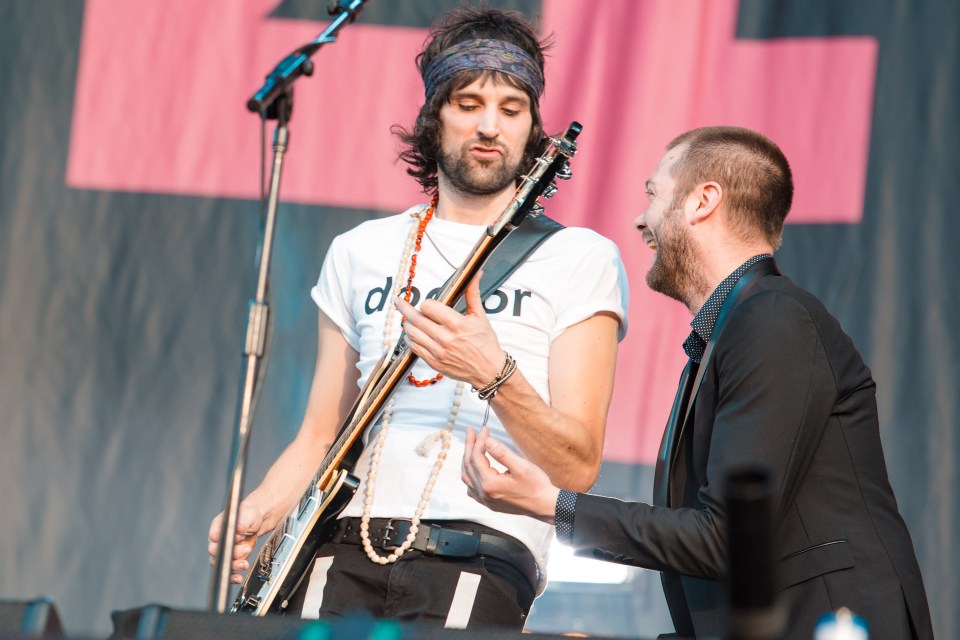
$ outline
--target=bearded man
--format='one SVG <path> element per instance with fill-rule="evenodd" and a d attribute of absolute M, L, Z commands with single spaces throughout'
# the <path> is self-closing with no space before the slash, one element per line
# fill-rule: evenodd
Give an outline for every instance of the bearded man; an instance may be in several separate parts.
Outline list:
<path fill-rule="evenodd" d="M 572 492 L 558 486 L 532 462 L 517 457 L 484 430 L 468 434 L 463 476 L 475 498 L 492 508 L 530 515 L 556 525 L 557 537 L 585 555 L 660 571 L 675 630 L 680 637 L 726 637 L 727 511 L 723 491 L 729 472 L 762 462 L 770 470 L 773 490 L 773 541 L 776 588 L 788 614 L 782 635 L 762 636 L 810 640 L 818 616 L 846 606 L 869 622 L 871 639 L 933 638 L 923 583 L 911 541 L 888 480 L 880 438 L 874 380 L 850 339 L 818 300 L 781 274 L 773 258 L 794 193 L 790 168 L 780 148 L 759 133 L 735 127 L 708 127 L 687 132 L 672 141 L 647 183 L 648 206 L 635 223 L 656 255 L 646 278 L 651 288 L 685 304 L 693 315 L 692 330 L 682 347 L 689 358 L 658 456 L 652 505 Z M 502 473 L 490 466 L 487 453 L 508 469 Z"/>
<path fill-rule="evenodd" d="M 270 532 L 286 516 L 310 482 L 362 386 L 385 351 L 394 347 L 403 325 L 410 348 L 420 359 L 384 408 L 382 419 L 364 434 L 364 449 L 353 472 L 364 482 L 342 513 L 334 540 L 321 546 L 296 599 L 305 617 L 341 616 L 360 609 L 376 616 L 462 627 L 484 625 L 522 627 L 534 598 L 544 585 L 547 551 L 554 535 L 551 526 L 529 517 L 497 513 L 469 499 L 459 473 L 467 426 L 485 425 L 518 454 L 539 464 L 558 486 L 582 492 L 594 484 L 599 468 L 618 342 L 625 332 L 627 287 L 620 255 L 612 242 L 586 229 L 564 228 L 551 235 L 484 301 L 475 282 L 467 289 L 464 316 L 430 298 L 512 200 L 519 180 L 544 148 L 539 101 L 544 86 L 542 49 L 531 26 L 517 13 L 464 7 L 448 14 L 432 32 L 418 60 L 426 98 L 412 131 L 397 130 L 407 147 L 401 156 L 431 199 L 400 214 L 362 224 L 333 240 L 312 296 L 319 307 L 319 350 L 308 405 L 298 435 L 240 505 L 233 568 L 238 583 L 257 537 Z M 210 527 L 210 555 L 216 555 L 222 513 Z"/>

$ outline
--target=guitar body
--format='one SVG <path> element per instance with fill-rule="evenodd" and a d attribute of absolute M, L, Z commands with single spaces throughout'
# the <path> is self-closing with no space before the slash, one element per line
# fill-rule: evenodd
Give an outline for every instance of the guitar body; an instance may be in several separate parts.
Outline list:
<path fill-rule="evenodd" d="M 246 578 L 230 612 L 261 616 L 271 613 L 285 613 L 289 600 L 299 587 L 304 578 L 318 548 L 333 537 L 337 516 L 351 500 L 359 485 L 359 480 L 345 470 L 340 470 L 335 477 L 329 490 L 324 492 L 317 489 L 288 517 L 281 535 L 273 537 L 264 545 Z"/>

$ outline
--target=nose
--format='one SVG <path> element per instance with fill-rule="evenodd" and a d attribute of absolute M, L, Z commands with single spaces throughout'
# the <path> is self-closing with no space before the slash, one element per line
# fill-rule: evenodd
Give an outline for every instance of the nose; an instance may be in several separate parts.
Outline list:
<path fill-rule="evenodd" d="M 492 139 L 499 135 L 499 128 L 500 114 L 499 110 L 494 104 L 482 110 L 477 126 L 477 132 L 480 137 Z"/>
<path fill-rule="evenodd" d="M 638 215 L 634 219 L 634 224 L 637 229 L 642 232 L 648 227 L 645 221 L 645 215 L 646 211 L 644 210 Z"/>

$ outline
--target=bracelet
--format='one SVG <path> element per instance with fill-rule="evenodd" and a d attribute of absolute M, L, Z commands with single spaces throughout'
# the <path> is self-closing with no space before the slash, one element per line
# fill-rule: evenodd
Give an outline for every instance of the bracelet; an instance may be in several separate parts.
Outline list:
<path fill-rule="evenodd" d="M 500 386 L 517 370 L 517 364 L 514 358 L 505 352 L 505 359 L 503 365 L 494 379 L 487 385 L 479 389 L 472 387 L 473 391 L 477 392 L 479 399 L 483 401 L 492 400 Z"/>

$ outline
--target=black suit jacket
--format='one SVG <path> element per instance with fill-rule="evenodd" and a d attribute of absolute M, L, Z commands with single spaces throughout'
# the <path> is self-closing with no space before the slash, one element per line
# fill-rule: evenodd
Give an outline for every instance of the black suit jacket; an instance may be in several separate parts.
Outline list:
<path fill-rule="evenodd" d="M 761 461 L 773 469 L 775 488 L 774 546 L 780 598 L 789 608 L 788 638 L 810 640 L 817 617 L 844 605 L 868 620 L 871 640 L 933 637 L 924 588 L 909 534 L 900 514 L 888 479 L 880 440 L 874 381 L 852 343 L 820 301 L 777 272 L 766 274 L 773 262 L 771 258 L 755 264 L 744 277 L 753 276 L 747 289 L 734 293 L 715 330 L 692 406 L 671 444 L 667 464 L 659 465 L 654 490 L 669 503 L 657 506 L 583 494 L 577 498 L 573 543 L 578 553 L 661 571 L 668 603 L 678 633 L 685 636 L 722 636 L 725 627 L 726 515 L 722 493 L 726 473 L 733 466 Z"/>

